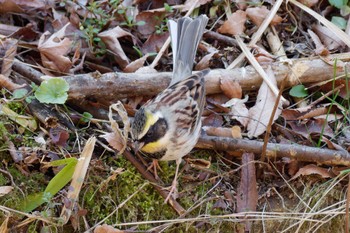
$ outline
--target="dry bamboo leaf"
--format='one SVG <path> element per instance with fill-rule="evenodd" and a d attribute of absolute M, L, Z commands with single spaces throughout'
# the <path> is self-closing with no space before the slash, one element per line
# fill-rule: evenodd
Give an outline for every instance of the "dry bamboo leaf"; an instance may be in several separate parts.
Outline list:
<path fill-rule="evenodd" d="M 0 227 L 0 233 L 7 233 L 9 232 L 8 227 L 9 216 L 7 216 L 3 222 Z"/>
<path fill-rule="evenodd" d="M 71 215 L 73 209 L 79 197 L 79 194 L 85 178 L 90 162 L 92 156 L 96 141 L 96 137 L 92 137 L 87 140 L 87 141 L 85 146 L 81 154 L 72 177 L 72 179 L 70 187 L 68 191 L 67 198 L 69 201 L 69 206 L 64 205 L 60 217 L 64 219 L 64 224 L 67 223 Z"/>

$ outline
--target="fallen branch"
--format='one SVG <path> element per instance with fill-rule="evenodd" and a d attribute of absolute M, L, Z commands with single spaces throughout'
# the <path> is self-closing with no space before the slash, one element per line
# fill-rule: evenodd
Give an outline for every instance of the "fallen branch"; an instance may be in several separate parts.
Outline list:
<path fill-rule="evenodd" d="M 285 144 L 267 143 L 266 155 L 271 158 L 280 157 L 287 157 L 301 161 L 314 162 L 319 164 L 336 165 L 341 165 L 350 166 L 350 154 L 346 151 L 340 151 L 299 145 L 295 144 Z M 263 142 L 256 141 L 244 139 L 237 139 L 221 137 L 205 136 L 201 136 L 198 143 L 197 142 L 196 148 L 217 150 L 224 151 L 234 151 L 251 152 L 257 154 L 262 154 Z"/>
<path fill-rule="evenodd" d="M 171 79 L 171 72 L 159 72 L 157 73 L 107 73 L 96 77 L 93 73 L 80 75 L 68 76 L 64 77 L 70 86 L 69 97 L 71 99 L 84 100 L 82 99 L 92 98 L 96 100 L 114 101 L 128 97 L 143 96 L 152 96 L 157 94 L 167 87 Z M 300 83 L 307 84 L 333 79 L 333 75 L 334 71 L 333 62 L 326 63 L 323 59 L 317 58 L 307 59 L 302 59 L 288 60 L 290 63 L 282 62 L 276 62 L 271 65 L 277 80 L 279 84 L 289 73 L 290 80 L 287 81 L 286 88 Z M 212 70 L 206 77 L 206 93 L 209 94 L 221 93 L 220 82 L 221 77 L 225 77 L 238 82 L 244 91 L 254 90 L 258 89 L 262 83 L 262 79 L 252 66 L 248 66 L 231 70 L 218 69 Z M 329 59 L 338 59 L 338 64 L 342 61 L 350 61 L 350 54 L 339 54 L 329 57 Z M 337 66 L 337 75 L 344 74 L 345 68 Z M 350 68 L 350 64 L 346 64 L 348 71 Z"/>
<path fill-rule="evenodd" d="M 84 100 L 88 99 L 108 101 L 114 101 L 129 97 L 142 96 L 154 96 L 166 88 L 170 82 L 172 74 L 169 72 L 147 73 L 116 73 L 107 73 L 102 75 L 94 73 L 69 76 L 64 77 L 70 86 L 69 95 L 69 100 Z M 325 62 L 325 59 L 316 58 L 294 59 L 288 60 L 290 63 L 282 62 L 276 62 L 271 65 L 279 85 L 288 73 L 291 78 L 286 82 L 286 87 L 290 87 L 300 83 L 306 84 L 324 81 L 333 79 L 334 69 L 332 62 Z M 262 79 L 252 66 L 248 66 L 231 70 L 219 69 L 211 70 L 206 77 L 206 94 L 221 93 L 220 82 L 221 77 L 227 77 L 238 82 L 244 91 L 256 90 L 261 86 Z M 38 77 L 40 73 L 24 63 L 15 60 L 13 68 L 14 70 L 38 84 Z M 342 62 L 350 61 L 350 53 L 331 55 L 328 59 L 337 59 L 339 64 Z M 345 67 L 337 66 L 337 75 L 344 74 Z M 346 64 L 347 69 L 350 70 L 350 64 Z"/>

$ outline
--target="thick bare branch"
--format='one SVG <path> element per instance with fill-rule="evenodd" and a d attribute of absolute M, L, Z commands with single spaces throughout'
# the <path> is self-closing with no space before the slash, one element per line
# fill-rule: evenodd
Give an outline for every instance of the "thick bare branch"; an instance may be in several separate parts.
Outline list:
<path fill-rule="evenodd" d="M 267 146 L 266 155 L 271 158 L 278 157 L 287 157 L 295 159 L 299 161 L 303 161 L 314 162 L 320 164 L 337 165 L 341 165 L 350 166 L 350 154 L 346 151 L 339 151 L 335 150 L 325 149 L 314 147 L 303 146 L 295 144 L 284 144 L 268 143 Z M 201 136 L 198 143 L 197 142 L 196 148 L 207 149 L 212 149 L 224 151 L 235 151 L 252 152 L 256 154 L 261 154 L 262 152 L 263 142 L 256 141 L 244 139 L 237 139 L 221 137 L 205 136 Z"/>

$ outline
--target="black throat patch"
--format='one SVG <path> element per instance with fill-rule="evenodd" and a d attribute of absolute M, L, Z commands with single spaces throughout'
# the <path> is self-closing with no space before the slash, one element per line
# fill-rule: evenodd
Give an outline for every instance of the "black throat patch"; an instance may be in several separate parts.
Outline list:
<path fill-rule="evenodd" d="M 154 125 L 152 125 L 144 137 L 143 137 L 138 141 L 143 142 L 144 142 L 145 145 L 149 143 L 158 141 L 161 138 L 165 135 L 168 129 L 168 124 L 164 118 L 160 118 Z"/>

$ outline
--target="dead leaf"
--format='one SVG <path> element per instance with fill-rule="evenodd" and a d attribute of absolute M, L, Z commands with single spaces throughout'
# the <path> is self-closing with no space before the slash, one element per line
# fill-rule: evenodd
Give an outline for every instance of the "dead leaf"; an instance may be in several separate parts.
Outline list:
<path fill-rule="evenodd" d="M 149 54 L 147 54 L 142 57 L 128 64 L 123 71 L 126 73 L 131 73 L 136 71 L 140 68 L 143 67 L 143 66 L 145 62 L 149 56 Z"/>
<path fill-rule="evenodd" d="M 99 225 L 95 228 L 94 233 L 124 233 L 125 231 L 120 230 L 113 227 L 109 225 L 105 224 L 101 225 Z"/>
<path fill-rule="evenodd" d="M 45 32 L 40 38 L 38 45 L 38 49 L 40 53 L 43 65 L 48 68 L 54 71 L 60 71 L 58 72 L 68 73 L 73 64 L 70 59 L 66 56 L 71 49 L 72 42 L 69 38 L 65 37 L 65 31 L 69 24 L 66 24 L 63 28 L 50 36 L 50 32 Z M 47 40 L 46 38 L 49 36 Z"/>
<path fill-rule="evenodd" d="M 345 48 L 345 43 L 340 39 L 339 38 L 333 31 L 326 27 L 319 24 L 317 24 L 312 27 L 312 28 L 315 33 L 316 33 L 323 43 L 327 48 L 329 51 L 335 50 L 341 47 Z"/>
<path fill-rule="evenodd" d="M 23 27 L 18 28 L 18 27 L 13 28 L 16 30 L 8 30 L 12 32 L 8 37 L 11 38 L 21 39 L 23 46 L 23 40 L 26 41 L 32 41 L 37 38 L 37 37 L 39 33 L 34 29 L 34 25 L 31 23 L 29 23 Z M 10 25 L 6 25 L 6 27 L 10 27 Z"/>
<path fill-rule="evenodd" d="M 293 180 L 299 177 L 300 176 L 306 176 L 314 174 L 319 175 L 323 178 L 333 178 L 334 176 L 331 171 L 331 170 L 325 168 L 319 167 L 313 164 L 309 164 L 311 165 L 307 165 L 304 167 L 300 168 L 298 172 L 290 179 Z"/>
<path fill-rule="evenodd" d="M 299 2 L 303 4 L 304 5 L 305 5 L 310 8 L 311 8 L 320 2 L 318 1 L 320 0 L 299 0 Z"/>
<path fill-rule="evenodd" d="M 258 196 L 256 178 L 256 173 L 254 161 L 254 153 L 243 153 L 242 157 L 242 161 L 241 176 L 240 183 L 237 190 L 237 212 L 244 212 L 255 211 L 258 203 Z M 250 232 L 251 222 L 246 222 L 246 231 Z"/>
<path fill-rule="evenodd" d="M 201 169 L 201 170 L 210 168 L 211 164 L 211 162 L 207 160 L 203 159 L 193 158 L 186 158 L 186 162 L 192 167 L 197 169 Z"/>
<path fill-rule="evenodd" d="M 213 52 L 212 52 L 206 55 L 199 61 L 195 67 L 195 70 L 203 70 L 209 68 L 210 62 L 210 61 L 215 54 L 217 54 L 217 51 Z"/>
<path fill-rule="evenodd" d="M 246 95 L 244 99 L 240 99 L 234 98 L 222 105 L 225 107 L 230 107 L 231 110 L 230 113 L 231 118 L 236 120 L 242 124 L 242 126 L 246 127 L 249 121 L 249 111 L 245 104 L 248 100 L 248 95 Z"/>
<path fill-rule="evenodd" d="M 13 187 L 11 186 L 0 186 L 0 197 L 1 197 L 9 193 L 13 190 Z"/>
<path fill-rule="evenodd" d="M 334 87 L 338 87 L 342 86 L 339 91 L 338 95 L 344 99 L 349 99 L 350 97 L 350 92 L 347 90 L 350 85 L 350 81 L 349 81 L 342 79 L 339 79 L 335 80 L 331 81 L 333 82 L 328 82 L 324 84 L 320 87 L 320 91 L 324 92 L 328 92 L 334 90 Z"/>
<path fill-rule="evenodd" d="M 12 82 L 12 80 L 8 78 L 1 74 L 0 75 L 0 86 L 1 88 L 5 88 L 11 91 L 13 91 L 13 90 L 21 88 L 25 86 L 25 84 L 21 85 L 15 84 L 17 83 Z"/>
<path fill-rule="evenodd" d="M 242 89 L 239 83 L 230 79 L 227 77 L 221 77 L 220 80 L 220 87 L 223 92 L 227 97 L 231 99 L 234 98 L 241 99 L 242 97 Z"/>
<path fill-rule="evenodd" d="M 187 11 L 193 7 L 194 8 L 198 8 L 198 7 L 207 3 L 211 1 L 209 0 L 186 0 L 186 2 L 184 4 L 183 8 L 181 8 L 181 10 L 182 12 Z"/>
<path fill-rule="evenodd" d="M 248 132 L 248 136 L 249 138 L 253 137 L 257 137 L 265 132 L 271 116 L 275 103 L 277 99 L 276 95 L 274 94 L 265 82 L 263 82 L 259 90 L 257 97 L 256 103 L 253 107 L 249 109 L 249 122 L 247 126 Z M 273 85 L 277 85 L 276 79 L 272 70 L 270 66 L 269 66 L 266 72 L 268 77 Z M 280 99 L 277 109 L 273 118 L 273 122 L 279 117 L 282 111 L 282 102 Z"/>
<path fill-rule="evenodd" d="M 24 11 L 15 1 L 11 0 L 4 0 L 0 1 L 0 13 L 6 13 L 10 12 L 17 13 L 22 13 Z"/>
<path fill-rule="evenodd" d="M 320 105 L 322 106 L 315 107 L 307 106 L 294 109 L 283 109 L 282 111 L 282 115 L 285 120 L 294 120 L 292 121 L 298 120 L 302 120 L 307 119 L 314 118 L 325 115 L 325 114 L 329 113 L 329 117 L 331 117 L 335 112 L 336 114 L 338 110 L 339 111 L 336 106 L 324 105 Z"/>
<path fill-rule="evenodd" d="M 224 23 L 218 30 L 219 33 L 234 35 L 238 35 L 242 34 L 245 30 L 245 25 L 247 13 L 241 10 L 239 10 L 234 13 L 230 15 Z"/>
<path fill-rule="evenodd" d="M 300 123 L 292 121 L 287 122 L 291 127 L 294 132 L 299 134 L 308 139 L 310 136 L 310 134 L 322 135 L 321 134 L 326 136 L 333 137 L 334 135 L 333 131 L 326 121 L 327 120 L 321 119 L 311 119 L 313 120 L 309 120 L 306 122 L 300 122 Z"/>
<path fill-rule="evenodd" d="M 203 118 L 205 119 L 202 119 L 202 126 L 209 126 L 216 127 L 220 127 L 222 126 L 224 122 L 222 116 L 218 114 L 213 113 L 209 115 Z"/>
<path fill-rule="evenodd" d="M 138 30 L 138 32 L 145 36 L 148 36 L 155 33 L 156 29 L 156 26 L 162 25 L 161 24 L 165 16 L 165 13 L 163 12 L 156 12 L 142 11 L 144 12 L 140 12 L 136 17 L 136 21 L 138 22 L 142 21 L 146 23 L 145 24 L 141 26 L 137 26 Z"/>
<path fill-rule="evenodd" d="M 1 41 L 0 51 L 1 61 L 2 61 L 1 66 L 1 74 L 5 76 L 5 77 L 9 77 L 12 71 L 12 65 L 14 61 L 15 56 L 17 53 L 17 40 L 9 38 L 5 38 L 7 39 Z"/>
<path fill-rule="evenodd" d="M 167 33 L 157 34 L 153 34 L 150 36 L 148 38 L 142 46 L 141 50 L 143 54 L 151 53 L 155 53 L 159 52 L 159 51 L 169 36 L 169 32 L 165 32 Z"/>
<path fill-rule="evenodd" d="M 316 49 L 315 47 L 315 53 L 318 55 L 325 56 L 329 55 L 330 52 L 326 48 L 322 43 L 320 39 L 312 30 L 308 29 L 308 32 L 315 45 Z"/>
<path fill-rule="evenodd" d="M 69 135 L 68 131 L 62 128 L 58 127 L 54 128 L 50 128 L 49 135 L 51 139 L 53 144 L 58 146 L 65 147 L 67 144 L 67 140 L 69 139 Z"/>
<path fill-rule="evenodd" d="M 119 38 L 126 37 L 131 37 L 133 40 L 133 35 L 121 28 L 121 27 L 118 26 L 114 28 L 100 33 L 98 35 L 101 39 L 106 45 L 108 49 L 109 49 L 113 52 L 115 56 L 115 60 L 120 67 L 124 69 L 129 63 L 129 59 L 122 48 L 120 42 L 119 43 Z"/>
<path fill-rule="evenodd" d="M 119 151 L 119 154 L 124 153 L 122 152 L 126 149 L 128 136 L 130 131 L 131 125 L 126 111 L 123 105 L 119 100 L 116 104 L 112 104 L 109 109 L 109 120 L 111 124 L 111 127 L 113 132 L 111 133 L 107 133 L 103 135 L 99 136 L 105 138 L 109 144 L 111 146 L 118 151 Z M 117 112 L 121 118 L 124 126 L 123 130 L 120 129 L 118 123 L 113 118 L 113 110 Z"/>
<path fill-rule="evenodd" d="M 266 6 L 262 6 L 260 7 L 252 7 L 247 9 L 246 12 L 247 15 L 256 26 L 260 26 L 270 12 L 270 10 L 268 10 Z M 281 23 L 283 19 L 279 16 L 276 14 L 273 18 L 270 24 L 273 25 L 277 25 Z"/>

